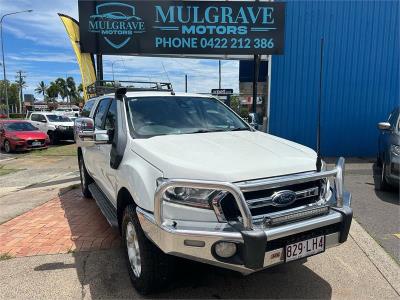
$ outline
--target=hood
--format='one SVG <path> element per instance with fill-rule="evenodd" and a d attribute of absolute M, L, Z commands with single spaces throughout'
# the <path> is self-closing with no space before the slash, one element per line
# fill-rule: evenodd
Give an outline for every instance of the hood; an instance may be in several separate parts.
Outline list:
<path fill-rule="evenodd" d="M 74 126 L 74 122 L 70 121 L 72 122 L 52 122 L 48 123 L 51 125 L 55 125 L 59 126 L 59 125 L 67 127 L 72 127 Z"/>
<path fill-rule="evenodd" d="M 8 131 L 7 134 L 9 136 L 17 136 L 18 138 L 25 139 L 46 139 L 47 135 L 47 134 L 41 131 L 35 130 L 37 131 Z"/>
<path fill-rule="evenodd" d="M 158 136 L 147 139 L 133 139 L 132 150 L 162 171 L 165 178 L 179 178 L 236 182 L 240 181 L 278 176 L 315 170 L 316 153 L 312 149 L 262 132 L 240 131 L 236 132 L 222 132 Z"/>

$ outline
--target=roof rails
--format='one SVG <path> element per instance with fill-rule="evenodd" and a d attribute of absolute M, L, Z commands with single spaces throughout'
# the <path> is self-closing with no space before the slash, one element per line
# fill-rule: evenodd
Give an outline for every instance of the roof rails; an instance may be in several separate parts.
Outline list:
<path fill-rule="evenodd" d="M 92 84 L 87 86 L 87 93 L 89 94 L 90 98 L 112 93 L 115 93 L 117 89 L 122 87 L 127 89 L 127 91 L 160 91 L 173 92 L 172 84 L 165 82 L 157 82 L 135 81 L 124 81 L 102 80 L 98 80 Z"/>

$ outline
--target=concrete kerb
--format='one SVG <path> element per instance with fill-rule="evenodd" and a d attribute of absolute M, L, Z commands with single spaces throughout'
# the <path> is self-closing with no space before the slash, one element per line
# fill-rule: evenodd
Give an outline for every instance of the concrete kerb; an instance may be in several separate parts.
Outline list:
<path fill-rule="evenodd" d="M 350 235 L 358 246 L 382 275 L 397 293 L 400 297 L 400 267 L 370 235 L 369 235 L 355 219 L 353 219 L 352 224 L 350 231 Z"/>

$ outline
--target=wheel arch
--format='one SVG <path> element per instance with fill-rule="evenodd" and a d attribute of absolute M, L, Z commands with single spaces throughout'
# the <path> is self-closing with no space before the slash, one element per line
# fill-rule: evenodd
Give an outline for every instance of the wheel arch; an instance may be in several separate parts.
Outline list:
<path fill-rule="evenodd" d="M 117 215 L 119 228 L 120 234 L 121 232 L 121 227 L 123 215 L 124 211 L 127 206 L 132 204 L 136 207 L 137 205 L 128 189 L 124 187 L 121 187 L 117 195 Z"/>

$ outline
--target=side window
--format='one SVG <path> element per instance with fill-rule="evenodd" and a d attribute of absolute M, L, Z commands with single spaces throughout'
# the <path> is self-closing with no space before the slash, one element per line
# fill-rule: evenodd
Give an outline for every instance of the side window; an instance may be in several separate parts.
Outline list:
<path fill-rule="evenodd" d="M 89 117 L 91 110 L 95 102 L 94 100 L 91 100 L 87 102 L 86 103 L 83 108 L 81 114 L 82 117 Z"/>
<path fill-rule="evenodd" d="M 43 115 L 39 115 L 39 121 L 42 122 L 46 122 L 47 121 L 45 116 Z"/>
<path fill-rule="evenodd" d="M 109 129 L 115 129 L 115 124 L 117 120 L 117 101 L 112 100 L 108 111 L 106 116 L 104 129 L 108 130 Z"/>
<path fill-rule="evenodd" d="M 95 128 L 99 129 L 103 129 L 103 123 L 105 119 L 107 110 L 110 103 L 111 99 L 107 98 L 108 99 L 102 99 L 99 103 L 97 107 L 96 112 L 94 116 L 94 120 Z"/>
<path fill-rule="evenodd" d="M 32 114 L 31 116 L 31 120 L 34 121 L 39 121 L 39 115 L 37 114 Z"/>

